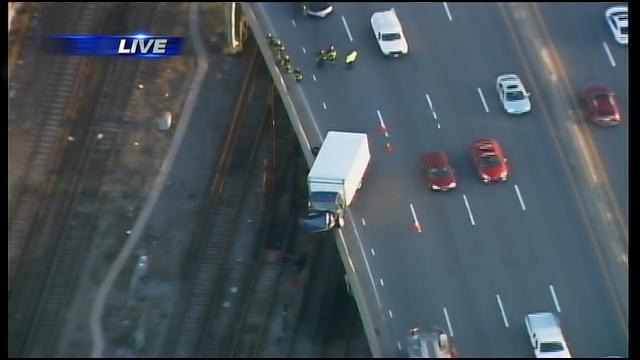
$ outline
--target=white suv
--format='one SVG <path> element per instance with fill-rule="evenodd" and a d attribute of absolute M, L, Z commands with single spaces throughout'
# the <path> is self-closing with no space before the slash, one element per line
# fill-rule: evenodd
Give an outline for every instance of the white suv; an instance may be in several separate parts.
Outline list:
<path fill-rule="evenodd" d="M 374 34 L 382 52 L 386 56 L 392 56 L 396 57 L 408 54 L 408 45 L 404 35 L 403 30 L 394 8 L 386 11 L 373 13 L 371 17 L 371 24 Z"/>
<path fill-rule="evenodd" d="M 571 356 L 561 330 L 558 317 L 555 313 L 532 313 L 525 316 L 525 323 L 531 343 L 537 358 L 570 358 Z"/>
<path fill-rule="evenodd" d="M 607 22 L 613 33 L 616 40 L 619 44 L 626 45 L 628 44 L 628 10 L 627 6 L 614 6 L 607 9 L 605 13 L 605 17 Z"/>

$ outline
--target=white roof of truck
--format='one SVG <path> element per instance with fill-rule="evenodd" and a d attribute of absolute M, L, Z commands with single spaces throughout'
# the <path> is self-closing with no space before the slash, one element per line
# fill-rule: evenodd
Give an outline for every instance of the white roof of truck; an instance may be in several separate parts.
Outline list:
<path fill-rule="evenodd" d="M 351 167 L 364 143 L 368 147 L 368 143 L 367 134 L 361 133 L 356 133 L 329 131 L 324 141 L 312 167 L 309 173 L 309 177 L 322 178 L 339 178 L 347 175 Z"/>

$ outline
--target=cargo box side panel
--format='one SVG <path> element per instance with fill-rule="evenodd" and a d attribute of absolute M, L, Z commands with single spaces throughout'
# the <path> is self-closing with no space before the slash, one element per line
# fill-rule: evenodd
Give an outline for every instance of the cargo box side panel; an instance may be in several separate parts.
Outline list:
<path fill-rule="evenodd" d="M 364 137 L 358 146 L 357 151 L 354 155 L 352 165 L 345 184 L 347 206 L 350 205 L 361 182 L 370 160 L 370 156 L 367 137 Z"/>

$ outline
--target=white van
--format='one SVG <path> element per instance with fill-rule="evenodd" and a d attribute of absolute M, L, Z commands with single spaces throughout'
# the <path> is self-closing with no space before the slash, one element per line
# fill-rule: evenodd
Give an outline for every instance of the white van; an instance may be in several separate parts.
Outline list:
<path fill-rule="evenodd" d="M 386 56 L 392 56 L 396 57 L 408 54 L 408 45 L 401 26 L 394 8 L 389 9 L 391 10 L 373 13 L 371 17 L 371 23 L 374 34 L 382 52 Z"/>

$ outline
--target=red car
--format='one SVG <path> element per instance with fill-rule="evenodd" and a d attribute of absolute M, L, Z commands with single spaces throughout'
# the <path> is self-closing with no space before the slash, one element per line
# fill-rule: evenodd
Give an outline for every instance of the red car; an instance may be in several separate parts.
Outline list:
<path fill-rule="evenodd" d="M 501 145 L 495 139 L 488 138 L 476 140 L 471 147 L 471 155 L 476 169 L 483 182 L 486 183 L 493 181 L 506 181 L 508 176 L 509 169 L 507 163 L 507 158 Z"/>
<path fill-rule="evenodd" d="M 428 186 L 435 191 L 445 191 L 456 188 L 457 184 L 454 170 L 450 165 L 444 152 L 440 151 L 423 154 L 421 165 L 427 179 Z"/>
<path fill-rule="evenodd" d="M 605 87 L 594 86 L 587 89 L 583 92 L 583 100 L 590 120 L 599 125 L 606 126 L 618 125 L 620 122 L 620 114 L 614 93 Z"/>

